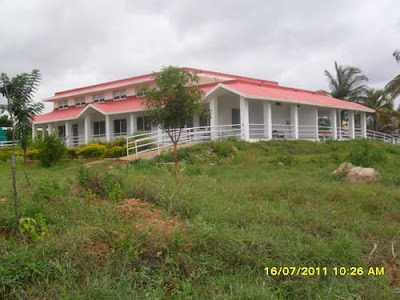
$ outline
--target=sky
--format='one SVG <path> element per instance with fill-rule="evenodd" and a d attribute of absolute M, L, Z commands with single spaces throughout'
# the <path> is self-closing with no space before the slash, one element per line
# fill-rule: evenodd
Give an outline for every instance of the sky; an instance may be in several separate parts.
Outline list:
<path fill-rule="evenodd" d="M 274 1 L 244 0 L 144 0 L 90 0 L 0 0 L 0 71 L 12 76 L 38 68 L 42 74 L 42 80 L 34 101 L 41 101 L 58 91 L 150 73 L 169 65 L 196 68 L 278 81 L 280 85 L 313 90 L 329 89 L 323 70 L 334 71 L 334 62 L 360 68 L 369 78 L 369 86 L 382 89 L 387 82 L 400 73 L 400 65 L 396 63 L 391 53 L 400 48 L 400 2 L 396 0 L 355 0 L 351 1 L 285 0 Z M 48 103 L 46 110 L 52 109 Z"/>

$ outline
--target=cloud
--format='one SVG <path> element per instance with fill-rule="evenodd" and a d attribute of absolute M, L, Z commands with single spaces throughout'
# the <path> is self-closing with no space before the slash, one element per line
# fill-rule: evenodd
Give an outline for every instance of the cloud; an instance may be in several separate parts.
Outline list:
<path fill-rule="evenodd" d="M 281 84 L 314 90 L 327 88 L 327 81 L 323 74 L 324 69 L 333 70 L 333 61 L 361 68 L 370 77 L 370 85 L 379 88 L 400 72 L 400 65 L 395 63 L 391 55 L 394 50 L 400 47 L 400 18 L 397 13 L 397 0 L 365 1 L 358 0 L 350 2 L 342 0 L 332 2 L 308 0 L 302 1 L 231 1 L 225 0 L 181 1 L 177 0 L 165 1 L 152 0 L 146 1 L 110 0 L 87 1 L 13 0 L 0 0 L 0 32 L 2 39 L 0 46 L 0 70 L 11 75 L 22 72 L 28 72 L 34 68 L 40 69 L 44 77 L 37 95 L 37 100 L 50 96 L 57 91 L 156 71 L 165 65 L 189 66 L 279 81 Z"/>

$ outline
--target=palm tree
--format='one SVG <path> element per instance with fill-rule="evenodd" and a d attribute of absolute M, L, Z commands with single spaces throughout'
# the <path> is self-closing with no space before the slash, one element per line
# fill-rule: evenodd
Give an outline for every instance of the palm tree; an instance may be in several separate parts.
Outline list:
<path fill-rule="evenodd" d="M 381 128 L 386 124 L 390 122 L 393 115 L 393 101 L 387 97 L 383 90 L 367 89 L 365 92 L 365 96 L 362 97 L 362 103 L 367 106 L 375 110 L 375 112 L 370 115 L 372 120 L 373 125 L 373 129 L 376 131 Z"/>
<path fill-rule="evenodd" d="M 333 76 L 329 71 L 325 70 L 324 73 L 328 78 L 328 82 L 330 91 L 326 92 L 333 97 L 339 99 L 345 100 L 353 102 L 360 102 L 367 88 L 363 83 L 369 80 L 368 79 L 367 76 L 363 75 L 361 69 L 350 66 L 346 66 L 338 65 L 335 60 L 335 73 Z"/>
<path fill-rule="evenodd" d="M 391 95 L 392 99 L 394 99 L 400 95 L 400 74 L 395 77 L 395 78 L 388 82 L 388 83 L 385 87 L 385 91 L 389 94 Z M 393 54 L 394 58 L 395 56 L 396 61 L 400 63 L 400 51 L 396 50 Z"/>
<path fill-rule="evenodd" d="M 24 126 L 26 120 L 32 116 L 28 113 L 32 110 L 27 111 L 33 104 L 33 96 L 40 81 L 40 72 L 37 70 L 33 70 L 30 74 L 26 73 L 18 74 L 10 80 L 6 73 L 0 73 L 0 94 L 7 99 L 7 104 L 1 105 L 0 109 L 7 111 L 10 116 L 12 131 L 12 138 L 11 163 L 13 187 L 13 195 L 15 215 L 16 228 L 18 228 L 19 222 L 18 192 L 17 188 L 16 177 L 15 154 L 15 146 L 17 126 Z"/>

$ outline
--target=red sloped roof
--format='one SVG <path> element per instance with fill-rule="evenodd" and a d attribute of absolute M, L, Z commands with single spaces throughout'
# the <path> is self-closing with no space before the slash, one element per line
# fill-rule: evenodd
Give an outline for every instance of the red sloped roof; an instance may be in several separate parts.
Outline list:
<path fill-rule="evenodd" d="M 238 80 L 231 80 L 233 81 L 223 82 L 222 84 L 250 98 L 265 98 L 265 99 L 286 101 L 296 103 L 312 105 L 323 107 L 327 107 L 345 109 L 356 110 L 368 112 L 374 112 L 374 110 L 361 104 L 333 98 L 323 93 L 309 91 L 266 84 L 262 85 Z"/>
<path fill-rule="evenodd" d="M 146 105 L 143 102 L 144 98 L 139 98 L 134 96 L 130 97 L 128 96 L 126 100 L 118 101 L 109 100 L 104 103 L 99 103 L 93 104 L 91 105 L 106 114 L 111 114 L 113 113 L 133 111 L 146 109 Z"/>
<path fill-rule="evenodd" d="M 44 114 L 35 116 L 32 120 L 36 123 L 40 123 L 50 121 L 64 120 L 73 119 L 77 118 L 80 113 L 86 108 L 84 107 L 79 107 L 71 106 L 67 109 L 61 109 L 63 110 L 56 109 L 53 111 L 49 113 Z"/>

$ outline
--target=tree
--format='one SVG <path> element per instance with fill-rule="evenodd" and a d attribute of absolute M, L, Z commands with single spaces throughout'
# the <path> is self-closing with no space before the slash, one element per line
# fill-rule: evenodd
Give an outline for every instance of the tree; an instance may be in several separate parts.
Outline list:
<path fill-rule="evenodd" d="M 392 98 L 393 99 L 397 98 L 400 94 L 400 74 L 398 75 L 390 81 L 388 83 L 385 87 L 385 90 Z M 400 63 L 400 50 L 399 52 L 398 50 L 394 52 L 393 55 L 398 63 Z"/>
<path fill-rule="evenodd" d="M 18 111 L 16 114 L 16 126 L 19 143 L 23 149 L 24 163 L 26 163 L 26 154 L 27 148 L 31 139 L 30 135 L 32 124 L 32 120 L 34 116 L 40 114 L 43 110 L 44 106 L 43 103 L 33 102 L 24 102 L 19 104 Z"/>
<path fill-rule="evenodd" d="M 194 85 L 200 80 L 198 76 L 178 67 L 169 66 L 164 68 L 158 73 L 154 73 L 155 87 L 143 87 L 142 90 L 146 96 L 145 102 L 147 107 L 151 110 L 152 123 L 162 129 L 166 131 L 174 147 L 174 155 L 175 173 L 176 179 L 178 174 L 178 159 L 177 146 L 181 135 L 182 129 L 193 117 L 194 113 L 202 113 L 202 107 L 201 100 L 203 96 L 203 92 Z"/>
<path fill-rule="evenodd" d="M 372 115 L 373 130 L 377 131 L 385 124 L 389 123 L 393 114 L 393 101 L 387 97 L 383 90 L 367 89 L 365 96 L 361 99 L 363 99 L 362 103 L 367 106 L 375 110 L 375 111 Z"/>
<path fill-rule="evenodd" d="M 335 61 L 335 73 L 333 76 L 329 71 L 325 70 L 324 73 L 328 78 L 328 82 L 330 91 L 326 92 L 333 97 L 339 99 L 345 100 L 353 102 L 360 102 L 367 88 L 364 82 L 368 81 L 367 76 L 363 75 L 361 69 L 350 66 L 345 66 L 339 65 Z"/>
<path fill-rule="evenodd" d="M 0 93 L 7 99 L 7 104 L 1 106 L 2 110 L 7 111 L 11 119 L 12 135 L 11 163 L 13 187 L 13 195 L 16 224 L 18 228 L 19 222 L 18 191 L 17 188 L 15 158 L 15 147 L 17 124 L 20 115 L 24 113 L 24 110 L 29 103 L 32 103 L 34 94 L 40 81 L 40 72 L 37 70 L 33 70 L 30 74 L 26 73 L 18 74 L 10 80 L 6 73 L 0 73 Z"/>
<path fill-rule="evenodd" d="M 0 127 L 11 127 L 12 124 L 10 119 L 9 119 L 7 115 L 4 115 L 0 116 Z"/>

